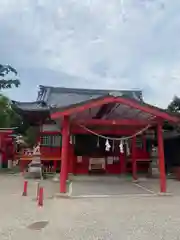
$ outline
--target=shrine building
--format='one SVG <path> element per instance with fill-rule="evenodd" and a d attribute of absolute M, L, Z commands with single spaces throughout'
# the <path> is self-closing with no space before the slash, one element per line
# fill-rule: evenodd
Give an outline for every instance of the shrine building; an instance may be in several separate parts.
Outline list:
<path fill-rule="evenodd" d="M 163 133 L 165 124 L 175 125 L 179 124 L 180 119 L 164 110 L 145 103 L 141 91 L 107 90 L 81 89 L 57 87 L 40 86 L 36 102 L 14 102 L 15 109 L 32 125 L 37 127 L 40 131 L 36 142 L 40 142 L 41 161 L 45 164 L 49 163 L 53 171 L 60 171 L 60 193 L 66 192 L 66 181 L 68 178 L 68 174 L 114 174 L 118 175 L 131 173 L 133 180 L 137 180 L 139 172 L 144 172 L 148 173 L 152 158 L 152 140 L 156 138 L 158 149 L 158 161 L 160 176 L 160 192 L 166 192 L 166 179 L 164 149 Z M 23 164 L 31 160 L 31 156 L 25 156 L 21 158 Z"/>

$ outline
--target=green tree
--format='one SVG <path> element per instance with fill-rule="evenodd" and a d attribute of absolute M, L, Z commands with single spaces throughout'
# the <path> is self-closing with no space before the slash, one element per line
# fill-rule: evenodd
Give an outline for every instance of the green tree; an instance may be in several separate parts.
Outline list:
<path fill-rule="evenodd" d="M 3 89 L 12 88 L 13 86 L 18 87 L 20 86 L 20 82 L 19 79 L 16 78 L 17 74 L 17 73 L 16 69 L 12 67 L 9 65 L 4 65 L 0 64 L 0 89 Z M 8 74 L 11 73 L 15 76 L 14 77 L 13 79 L 9 79 L 7 80 L 5 79 Z"/>
<path fill-rule="evenodd" d="M 20 116 L 13 110 L 10 99 L 2 94 L 1 92 L 0 94 L 0 128 L 4 128 L 17 127 L 21 125 L 22 124 L 22 120 Z"/>
<path fill-rule="evenodd" d="M 176 95 L 168 106 L 167 109 L 169 112 L 176 113 L 180 113 L 180 97 L 179 99 Z"/>

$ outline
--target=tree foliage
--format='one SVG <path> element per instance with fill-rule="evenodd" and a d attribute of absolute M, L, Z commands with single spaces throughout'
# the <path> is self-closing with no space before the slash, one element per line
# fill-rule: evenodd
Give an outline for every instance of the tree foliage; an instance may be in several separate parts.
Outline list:
<path fill-rule="evenodd" d="M 2 94 L 0 94 L 0 128 L 7 128 L 16 127 L 22 123 L 22 119 L 21 118 L 12 108 L 11 102 L 8 97 L 7 97 Z"/>
<path fill-rule="evenodd" d="M 33 146 L 35 144 L 37 137 L 37 129 L 35 129 L 29 125 L 29 123 L 18 114 L 17 113 L 10 99 L 1 93 L 0 94 L 0 128 L 16 128 L 15 132 L 24 136 L 24 138 L 29 146 Z M 17 73 L 16 69 L 15 69 L 9 65 L 4 65 L 0 64 L 0 90 L 3 89 L 12 88 L 13 86 L 18 87 L 20 86 L 20 82 L 19 80 L 15 78 L 7 80 L 6 79 L 6 78 L 9 73 L 14 73 L 12 74 L 16 77 L 18 73 Z"/>
<path fill-rule="evenodd" d="M 17 73 L 16 69 L 12 67 L 9 65 L 4 65 L 0 64 L 0 89 L 3 89 L 12 88 L 13 86 L 18 87 L 20 86 L 20 82 L 19 79 L 16 78 L 17 74 Z M 13 77 L 15 78 L 11 79 L 6 80 L 6 75 L 7 77 L 9 73 L 11 73 L 15 76 Z"/>
<path fill-rule="evenodd" d="M 2 94 L 0 94 L 0 128 L 15 128 L 15 133 L 22 135 L 23 135 L 24 138 L 26 143 L 30 147 L 34 146 L 36 142 L 38 134 L 38 128 L 34 127 L 31 127 L 28 122 L 19 115 L 14 108 L 9 98 L 5 96 Z"/>
<path fill-rule="evenodd" d="M 180 113 L 180 97 L 179 99 L 176 95 L 168 106 L 167 110 L 170 112 L 175 113 Z"/>

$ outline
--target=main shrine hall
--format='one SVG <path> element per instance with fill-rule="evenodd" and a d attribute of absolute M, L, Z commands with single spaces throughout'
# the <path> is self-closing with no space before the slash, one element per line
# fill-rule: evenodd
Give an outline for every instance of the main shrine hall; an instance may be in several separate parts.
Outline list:
<path fill-rule="evenodd" d="M 174 126 L 180 123 L 180 119 L 176 116 L 171 114 L 164 110 L 145 103 L 141 91 L 107 90 L 86 89 L 40 86 L 36 101 L 32 102 L 14 102 L 15 109 L 32 125 L 38 128 L 39 133 L 37 139 L 37 143 L 40 143 L 40 151 L 42 163 L 46 164 L 47 162 L 51 165 L 55 172 L 60 171 L 60 192 L 65 193 L 69 174 L 89 174 L 110 174 L 118 175 L 130 173 L 135 182 L 138 178 L 138 174 L 142 172 L 148 173 L 152 160 L 152 152 L 155 142 L 158 150 L 158 160 L 160 184 L 160 192 L 166 192 L 166 172 L 164 150 L 164 142 L 163 137 L 165 125 L 169 125 Z M 26 157 L 21 161 L 30 162 L 30 158 Z"/>

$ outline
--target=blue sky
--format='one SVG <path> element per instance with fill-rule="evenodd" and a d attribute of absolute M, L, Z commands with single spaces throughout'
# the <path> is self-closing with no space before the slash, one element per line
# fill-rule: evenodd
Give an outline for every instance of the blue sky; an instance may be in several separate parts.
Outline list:
<path fill-rule="evenodd" d="M 15 100 L 28 101 L 35 100 L 39 84 L 72 87 L 123 89 L 143 89 L 145 100 L 158 106 L 165 107 L 175 94 L 180 96 L 180 0 L 174 0 L 82 0 L 0 0 L 0 63 L 9 64 L 17 68 L 22 85 L 19 89 L 5 91 L 5 93 Z"/>

